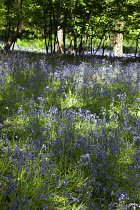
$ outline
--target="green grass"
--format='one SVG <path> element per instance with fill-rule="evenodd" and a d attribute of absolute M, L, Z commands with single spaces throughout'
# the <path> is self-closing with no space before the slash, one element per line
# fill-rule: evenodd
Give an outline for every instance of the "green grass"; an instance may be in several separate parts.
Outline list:
<path fill-rule="evenodd" d="M 43 39 L 38 39 L 40 38 L 36 39 L 38 38 L 31 40 L 24 39 L 22 40 L 18 39 L 16 44 L 17 44 L 18 47 L 30 48 L 31 50 L 34 49 L 39 49 L 37 50 L 45 49 L 45 43 Z"/>

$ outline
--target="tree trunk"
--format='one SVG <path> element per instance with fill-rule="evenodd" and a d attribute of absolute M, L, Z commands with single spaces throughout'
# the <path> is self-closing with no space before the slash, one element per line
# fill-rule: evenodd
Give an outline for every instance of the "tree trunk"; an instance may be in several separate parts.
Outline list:
<path fill-rule="evenodd" d="M 74 55 L 77 55 L 77 37 L 74 33 Z"/>
<path fill-rule="evenodd" d="M 6 28 L 7 30 L 5 32 L 5 42 L 7 42 L 10 36 L 11 26 L 10 13 L 10 7 L 11 5 L 9 1 L 4 2 L 6 3 L 7 10 L 6 21 Z"/>
<path fill-rule="evenodd" d="M 83 37 L 81 32 L 81 38 L 79 46 L 79 55 L 83 55 L 84 54 L 83 41 Z"/>
<path fill-rule="evenodd" d="M 113 49 L 112 51 L 115 56 L 119 56 L 123 55 L 123 34 L 114 32 L 111 32 L 110 37 L 111 47 L 112 45 Z"/>
<path fill-rule="evenodd" d="M 135 56 L 136 58 L 138 51 L 138 43 L 140 38 L 138 37 L 140 37 L 140 33 L 139 33 L 136 39 L 136 43 Z"/>
<path fill-rule="evenodd" d="M 58 27 L 57 36 L 56 50 L 56 52 L 63 53 L 63 47 L 62 49 L 63 41 L 63 30 Z"/>
<path fill-rule="evenodd" d="M 16 42 L 17 38 L 20 38 L 25 31 L 24 23 L 23 21 L 22 8 L 23 0 L 18 0 L 18 6 L 17 4 L 18 8 L 18 24 L 17 31 L 9 38 L 7 43 L 4 48 L 5 53 L 6 52 L 11 48 L 12 44 Z"/>
<path fill-rule="evenodd" d="M 112 51 L 115 56 L 122 56 L 123 54 L 123 34 L 121 32 L 124 26 L 123 22 L 118 22 L 116 25 L 115 30 L 110 33 L 110 43 L 112 48 L 113 46 L 113 51 Z"/>
<path fill-rule="evenodd" d="M 46 16 L 47 12 L 47 9 L 46 2 L 42 1 L 43 14 L 44 28 L 43 26 L 44 34 L 44 38 L 45 44 L 46 54 L 48 54 L 48 50 L 47 37 L 47 23 L 46 18 L 47 20 L 47 14 Z"/>

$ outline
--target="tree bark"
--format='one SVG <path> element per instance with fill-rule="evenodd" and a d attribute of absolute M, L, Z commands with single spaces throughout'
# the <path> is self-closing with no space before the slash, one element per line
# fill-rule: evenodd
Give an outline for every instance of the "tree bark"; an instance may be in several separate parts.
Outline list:
<path fill-rule="evenodd" d="M 62 49 L 63 41 L 63 29 L 60 29 L 58 26 L 57 37 L 57 41 L 56 48 L 56 52 L 63 53 L 63 47 Z"/>
<path fill-rule="evenodd" d="M 5 53 L 6 52 L 11 48 L 12 44 L 16 42 L 17 38 L 20 38 L 25 31 L 24 22 L 23 20 L 22 9 L 23 0 L 18 0 L 18 6 L 17 4 L 18 10 L 18 24 L 17 31 L 9 38 L 7 43 L 4 48 Z"/>
<path fill-rule="evenodd" d="M 123 54 L 123 34 L 120 32 L 123 30 L 124 24 L 123 22 L 118 22 L 116 25 L 115 30 L 110 33 L 110 43 L 112 48 L 113 46 L 113 50 L 112 51 L 115 56 L 122 56 Z"/>

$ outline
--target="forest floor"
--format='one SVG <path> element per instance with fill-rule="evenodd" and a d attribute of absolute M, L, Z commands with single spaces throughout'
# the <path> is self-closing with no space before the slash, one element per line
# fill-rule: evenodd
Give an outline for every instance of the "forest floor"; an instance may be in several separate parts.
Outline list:
<path fill-rule="evenodd" d="M 85 55 L 81 56 L 67 55 L 48 55 L 41 53 L 22 51 L 15 51 L 0 55 L 0 163 L 1 167 L 0 178 L 0 209 L 5 210 L 53 210 L 57 209 L 62 210 L 115 210 L 130 209 L 135 210 L 140 208 L 140 155 L 140 62 L 139 58 L 131 57 L 111 57 L 96 55 Z"/>

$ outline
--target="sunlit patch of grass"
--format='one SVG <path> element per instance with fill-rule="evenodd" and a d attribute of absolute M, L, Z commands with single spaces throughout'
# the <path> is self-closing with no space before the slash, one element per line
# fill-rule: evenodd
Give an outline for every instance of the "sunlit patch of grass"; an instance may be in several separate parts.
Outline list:
<path fill-rule="evenodd" d="M 133 162 L 133 155 L 135 154 L 135 150 L 133 145 L 131 144 L 127 145 L 127 143 L 124 149 L 121 149 L 120 154 L 120 158 L 119 162 L 123 164 L 122 165 L 126 166 L 124 165 L 128 164 L 132 164 Z M 122 167 L 122 173 L 124 169 Z"/>
<path fill-rule="evenodd" d="M 82 107 L 84 103 L 83 102 L 82 97 L 80 98 L 76 93 L 72 93 L 70 89 L 68 92 L 68 93 L 65 94 L 65 98 L 61 100 L 61 107 L 62 109 L 67 108 L 78 107 Z"/>
<path fill-rule="evenodd" d="M 43 41 L 40 39 L 28 40 L 24 39 L 22 40 L 18 39 L 17 41 L 17 45 L 20 47 L 24 47 L 34 49 L 32 48 L 38 49 L 36 48 L 41 49 L 45 49 L 45 45 Z"/>
<path fill-rule="evenodd" d="M 15 126 L 16 127 L 17 126 L 24 127 L 24 125 L 27 125 L 29 121 L 29 116 L 27 116 L 19 114 L 20 115 L 15 115 L 17 116 L 13 117 L 13 119 L 11 118 L 7 118 L 5 122 L 4 123 L 5 126 Z"/>
<path fill-rule="evenodd" d="M 54 90 L 57 90 L 61 84 L 61 80 L 59 79 L 55 80 L 53 80 L 50 84 Z"/>
<path fill-rule="evenodd" d="M 26 144 L 28 139 L 29 132 L 27 132 L 27 128 L 29 124 L 29 116 L 25 115 L 17 114 L 19 115 L 8 117 L 5 121 L 4 119 L 3 126 L 3 132 L 1 137 L 3 140 L 3 142 L 10 141 L 10 146 L 8 147 L 12 149 L 16 144 L 20 145 L 20 148 L 23 149 L 24 147 L 23 143 L 24 144 Z"/>
<path fill-rule="evenodd" d="M 10 75 L 7 75 L 5 83 L 5 86 L 9 86 L 7 85 L 13 80 L 13 76 L 9 74 Z"/>

